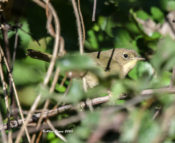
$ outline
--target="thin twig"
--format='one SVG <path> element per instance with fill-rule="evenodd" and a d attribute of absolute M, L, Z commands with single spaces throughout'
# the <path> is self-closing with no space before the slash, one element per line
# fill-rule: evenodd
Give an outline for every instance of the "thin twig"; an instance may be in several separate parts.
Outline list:
<path fill-rule="evenodd" d="M 17 48 L 18 42 L 18 30 L 16 28 L 15 33 L 15 39 L 14 48 L 12 60 L 11 69 L 11 74 L 13 71 L 14 64 L 16 57 Z"/>
<path fill-rule="evenodd" d="M 84 52 L 84 44 L 83 46 L 84 43 L 82 33 L 82 29 L 81 25 L 83 25 L 85 24 L 80 22 L 83 22 L 79 20 L 81 19 L 78 12 L 77 5 L 75 0 L 71 0 L 72 2 L 72 4 L 74 11 L 76 19 L 77 26 L 79 39 L 79 46 L 80 54 L 83 54 Z M 85 77 L 82 78 L 84 91 L 87 91 L 87 83 Z"/>
<path fill-rule="evenodd" d="M 4 95 L 5 99 L 5 104 L 8 111 L 9 113 L 10 110 L 8 100 L 8 93 L 7 95 L 8 92 L 7 87 L 7 83 L 5 82 L 4 73 L 3 75 L 2 63 L 1 65 L 2 61 L 2 57 L 0 53 L 0 75 L 3 88 Z"/>
<path fill-rule="evenodd" d="M 51 94 L 54 90 L 59 77 L 59 74 L 60 70 L 58 66 L 55 73 L 52 83 L 52 84 L 49 91 Z M 40 128 L 42 120 L 43 120 L 43 115 L 45 110 L 46 111 L 50 102 L 49 99 L 47 100 L 46 101 L 44 105 L 44 107 L 42 111 L 41 116 L 39 119 L 36 129 Z M 59 56 L 64 55 L 64 40 L 61 36 L 60 38 L 60 42 L 59 55 L 61 55 Z M 36 135 L 35 133 L 32 137 L 32 142 L 34 142 Z M 40 137 L 40 135 L 43 133 L 41 132 L 38 137 L 37 140 L 38 141 Z"/>
<path fill-rule="evenodd" d="M 5 133 L 4 129 L 1 129 L 2 141 L 3 143 L 7 143 L 7 137 Z M 0 122 L 1 126 L 3 123 L 2 116 L 0 112 Z"/>
<path fill-rule="evenodd" d="M 70 124 L 78 122 L 82 119 L 85 118 L 85 114 L 81 113 L 84 115 L 80 116 L 79 115 L 71 116 L 71 117 L 64 119 L 58 121 L 60 122 L 56 121 L 54 121 L 51 123 L 55 126 L 53 127 L 64 127 Z M 44 132 L 45 130 L 51 128 L 47 125 L 49 124 L 43 123 L 39 129 L 36 129 L 32 127 L 33 128 L 29 128 L 30 133 L 35 133 L 39 131 L 40 131 Z M 16 138 L 17 134 L 17 133 L 16 131 L 13 135 L 13 138 Z"/>
<path fill-rule="evenodd" d="M 54 90 L 59 77 L 60 69 L 61 68 L 57 67 L 54 77 L 53 82 L 52 80 L 52 84 L 50 88 L 50 92 L 51 94 Z"/>
<path fill-rule="evenodd" d="M 80 6 L 80 0 L 78 0 L 78 9 L 80 17 L 82 29 L 83 37 L 83 44 L 84 44 L 86 37 L 85 31 L 85 27 L 83 18 Z"/>
<path fill-rule="evenodd" d="M 0 50 L 1 58 L 2 56 L 5 63 L 7 70 L 9 74 L 9 78 L 11 81 L 15 96 L 16 100 L 19 110 L 20 115 L 23 123 L 24 123 L 24 118 L 21 106 L 19 100 L 18 95 L 14 81 L 11 73 L 10 72 L 10 68 L 6 59 L 4 55 L 4 53 L 1 46 L 0 45 Z M 28 141 L 29 143 L 30 141 L 30 137 L 27 129 L 25 125 L 24 128 Z"/>
<path fill-rule="evenodd" d="M 13 69 L 16 57 L 17 48 L 18 42 L 18 30 L 16 27 L 15 32 L 15 40 L 13 54 L 12 61 L 10 67 L 10 72 L 13 73 Z M 11 98 L 12 107 L 13 109 L 16 108 L 15 96 L 14 98 L 13 93 L 13 91 L 11 82 L 10 81 L 9 88 L 9 95 Z"/>
<path fill-rule="evenodd" d="M 95 19 L 96 14 L 96 10 L 97 0 L 94 0 L 93 8 L 92 21 L 95 21 L 96 17 Z"/>
<path fill-rule="evenodd" d="M 34 121 L 35 120 L 39 119 L 41 115 L 44 117 L 42 118 L 46 118 L 51 117 L 59 113 L 66 112 L 64 111 L 71 110 L 76 110 L 79 106 L 79 108 L 83 108 L 87 107 L 87 105 L 89 101 L 84 101 L 86 102 L 82 102 L 77 105 L 77 107 L 75 107 L 72 105 L 66 105 L 59 107 L 55 109 L 49 110 L 44 112 L 43 115 L 41 114 L 43 113 L 39 113 L 33 114 L 32 118 L 30 118 L 28 122 L 30 123 Z M 100 97 L 92 99 L 91 98 L 91 102 L 93 106 L 96 105 L 108 102 L 110 98 L 109 96 L 104 96 L 106 97 Z M 9 124 L 9 128 L 14 128 L 18 127 L 22 124 L 22 120 L 20 119 L 18 120 L 12 120 Z M 0 125 L 0 131 L 2 128 L 7 129 L 7 124 L 3 124 L 5 125 Z"/>
<path fill-rule="evenodd" d="M 75 0 L 71 0 L 72 2 L 72 4 L 74 11 L 76 19 L 78 33 L 79 39 L 79 46 L 80 54 L 83 54 L 84 50 L 83 43 L 82 32 L 80 19 L 77 7 L 76 1 Z"/>
<path fill-rule="evenodd" d="M 52 5 L 49 3 L 47 3 L 50 10 L 54 18 L 56 33 L 54 45 L 53 54 L 48 70 L 44 80 L 43 84 L 45 87 L 48 83 L 50 79 L 55 63 L 58 51 L 59 42 L 60 34 L 60 27 L 59 20 L 57 16 L 56 12 Z M 35 100 L 30 110 L 25 122 L 24 123 L 20 130 L 19 135 L 18 134 L 16 141 L 14 142 L 19 143 L 20 140 L 22 136 L 24 128 L 28 123 L 33 113 L 37 107 L 41 98 L 42 94 L 40 92 L 39 94 Z"/>
<path fill-rule="evenodd" d="M 7 62 L 10 67 L 11 63 L 11 58 L 9 44 L 8 36 L 8 32 L 10 28 L 10 26 L 4 22 L 2 23 L 5 23 L 1 25 L 2 29 L 0 30 L 2 30 L 3 38 L 5 45 L 5 49 L 4 47 L 5 51 L 5 55 L 7 59 Z"/>
<path fill-rule="evenodd" d="M 165 87 L 167 88 L 155 89 L 151 89 L 143 90 L 140 95 L 139 95 L 132 99 L 128 101 L 123 105 L 116 107 L 114 107 L 115 111 L 120 111 L 118 110 L 124 109 L 139 103 L 152 97 L 151 95 L 158 94 L 162 93 L 162 91 L 162 90 L 166 90 L 163 93 L 167 93 L 170 94 L 175 93 L 175 87 L 173 88 Z M 77 105 L 77 107 L 72 106 L 74 105 L 66 105 L 56 108 L 58 109 L 49 110 L 45 112 L 44 112 L 43 116 L 44 118 L 51 117 L 59 113 L 66 112 L 64 111 L 70 110 L 74 110 L 78 108 L 76 107 L 84 108 L 87 107 L 89 100 L 85 101 L 87 102 L 82 102 Z M 103 96 L 105 97 L 100 97 L 92 99 L 90 101 L 93 106 L 108 102 L 109 101 L 111 97 L 109 96 Z M 11 121 L 9 127 L 11 128 L 15 128 L 22 124 L 22 120 L 21 119 L 17 121 L 15 120 Z M 34 119 L 36 120 L 37 119 L 41 116 L 41 113 L 37 113 L 33 115 L 34 118 L 33 120 L 32 117 L 29 121 L 30 123 L 33 122 Z M 0 126 L 0 131 L 2 128 L 7 129 L 7 124 L 5 124 Z"/>
<path fill-rule="evenodd" d="M 67 142 L 66 138 L 62 135 L 58 132 L 60 131 L 57 131 L 57 130 L 52 124 L 49 119 L 48 121 L 47 119 L 47 123 L 52 130 L 55 134 L 55 135 L 61 139 L 62 141 Z"/>
<path fill-rule="evenodd" d="M 60 27 L 59 20 L 57 16 L 57 14 L 55 10 L 51 4 L 49 2 L 48 4 L 49 8 L 53 15 L 55 24 L 55 32 L 56 30 L 55 40 L 53 52 L 51 60 L 46 76 L 44 80 L 44 85 L 47 85 L 49 81 L 54 67 L 58 52 L 59 45 L 60 33 Z"/>

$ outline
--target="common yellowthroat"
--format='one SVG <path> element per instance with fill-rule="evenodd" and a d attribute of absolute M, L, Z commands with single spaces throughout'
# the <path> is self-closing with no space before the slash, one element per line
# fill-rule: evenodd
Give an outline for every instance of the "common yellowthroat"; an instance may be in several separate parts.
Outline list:
<path fill-rule="evenodd" d="M 117 74 L 121 77 L 119 78 L 124 78 L 128 73 L 130 70 L 134 68 L 138 61 L 143 60 L 145 59 L 143 58 L 138 56 L 138 54 L 133 50 L 122 48 L 116 48 L 118 49 L 114 49 L 103 51 L 100 54 L 97 52 L 88 53 L 88 55 L 92 57 L 96 62 L 98 66 L 102 67 L 105 71 L 105 75 Z M 88 73 L 85 77 L 87 81 L 88 86 L 91 87 L 92 87 L 98 84 L 98 81 L 96 77 L 90 73 Z"/>
<path fill-rule="evenodd" d="M 106 76 L 112 74 L 117 74 L 121 77 L 119 78 L 124 78 L 128 73 L 130 70 L 134 68 L 138 61 L 143 60 L 145 59 L 143 58 L 138 56 L 138 54 L 133 50 L 122 48 L 117 48 L 115 49 L 108 50 L 104 51 L 98 52 L 85 53 L 88 55 L 93 58 L 96 62 L 97 66 L 99 66 L 104 69 L 105 73 Z M 46 54 L 30 49 L 28 51 L 28 55 L 34 58 L 39 59 L 46 61 L 50 61 L 51 57 L 51 55 Z M 96 76 L 89 72 L 87 72 L 84 76 L 86 79 L 88 86 L 89 87 L 93 87 L 98 84 L 98 80 Z"/>

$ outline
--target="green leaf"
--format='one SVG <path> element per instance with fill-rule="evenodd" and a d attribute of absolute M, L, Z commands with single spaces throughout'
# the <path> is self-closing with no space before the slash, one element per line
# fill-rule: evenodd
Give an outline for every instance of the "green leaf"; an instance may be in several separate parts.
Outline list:
<path fill-rule="evenodd" d="M 84 90 L 82 84 L 82 80 L 80 79 L 73 79 L 71 85 L 70 89 L 68 93 L 66 101 L 67 100 L 69 102 L 73 103 L 77 103 L 82 99 L 84 94 Z"/>
<path fill-rule="evenodd" d="M 51 37 L 44 37 L 40 39 L 39 39 L 37 44 L 37 42 L 32 40 L 32 41 L 29 42 L 28 49 L 34 49 L 35 50 L 44 52 L 47 48 L 47 46 L 51 40 Z"/>
<path fill-rule="evenodd" d="M 126 48 L 131 49 L 132 48 L 136 50 L 137 48 L 133 40 L 129 34 L 128 31 L 120 29 L 119 29 L 116 35 L 115 42 L 115 47 L 118 48 Z"/>
<path fill-rule="evenodd" d="M 173 0 L 161 0 L 160 3 L 161 7 L 165 10 L 167 11 L 171 11 L 175 10 L 175 1 Z"/>
<path fill-rule="evenodd" d="M 107 25 L 107 18 L 102 16 L 100 16 L 98 21 L 98 25 L 99 24 L 101 29 L 104 31 Z"/>
<path fill-rule="evenodd" d="M 153 6 L 152 8 L 151 6 L 151 12 L 153 19 L 158 21 L 159 22 L 163 22 L 164 16 L 163 12 L 157 7 Z"/>
<path fill-rule="evenodd" d="M 135 111 L 131 112 L 130 113 L 129 119 L 125 123 L 123 133 L 121 139 L 122 142 L 134 142 L 134 140 L 137 136 L 139 143 L 145 143 L 152 142 L 156 136 L 157 135 L 159 134 L 160 128 L 159 130 L 159 125 L 153 120 L 152 119 L 152 115 L 151 115 L 147 112 L 140 110 L 133 110 Z"/>
<path fill-rule="evenodd" d="M 116 25 L 117 24 L 113 21 L 112 17 L 110 17 L 107 19 L 107 23 L 105 31 L 110 37 L 114 37 L 113 33 L 113 29 Z"/>
<path fill-rule="evenodd" d="M 97 49 L 99 46 L 95 33 L 93 30 L 89 30 L 87 33 L 88 37 L 86 42 L 85 40 L 85 45 L 89 48 Z"/>
<path fill-rule="evenodd" d="M 143 10 L 139 10 L 136 12 L 136 16 L 141 19 L 144 20 L 151 19 L 151 17 L 148 13 Z"/>
<path fill-rule="evenodd" d="M 104 75 L 102 75 L 103 73 L 101 68 L 97 67 L 97 66 L 94 60 L 88 56 L 86 55 L 81 55 L 77 53 L 74 54 L 68 55 L 67 55 L 63 57 L 58 59 L 56 62 L 57 66 L 59 66 L 62 73 L 63 72 L 74 71 L 78 72 L 79 71 L 90 71 L 97 75 L 98 77 L 102 77 Z"/>
<path fill-rule="evenodd" d="M 37 83 L 41 81 L 42 81 L 44 75 L 44 71 L 46 70 L 43 70 L 44 66 L 42 62 L 40 61 L 36 61 L 35 59 L 35 62 L 31 60 L 34 60 L 30 58 L 30 63 L 29 65 L 29 60 L 26 59 L 21 62 L 22 61 L 16 61 L 14 67 L 13 74 L 14 80 L 17 85 L 29 84 L 33 83 Z M 33 62 L 35 63 L 32 63 Z"/>
<path fill-rule="evenodd" d="M 37 96 L 37 92 L 38 94 L 37 90 L 38 86 L 33 85 L 31 86 L 24 86 L 20 89 L 18 91 L 19 99 L 21 104 L 27 106 L 31 106 L 36 98 Z"/>
<path fill-rule="evenodd" d="M 136 25 L 134 25 L 136 24 L 132 22 L 128 22 L 125 26 L 128 30 L 129 31 L 132 33 L 136 34 L 140 34 L 138 29 Z"/>
<path fill-rule="evenodd" d="M 19 30 L 18 34 L 21 40 L 21 43 L 23 47 L 29 46 L 28 45 L 31 40 L 32 42 L 32 37 L 27 33 L 30 33 L 30 31 L 28 23 L 26 20 L 24 20 L 20 23 L 22 23 L 22 29 L 24 30 Z"/>
<path fill-rule="evenodd" d="M 158 49 L 156 54 L 153 56 L 151 61 L 152 65 L 156 68 L 156 71 L 160 73 L 161 72 L 165 71 L 163 70 L 168 70 L 172 69 L 172 68 L 175 64 L 175 56 L 174 58 L 175 49 L 174 44 L 175 46 L 175 41 L 173 40 L 169 37 L 165 37 L 161 39 L 160 39 L 157 45 Z"/>
<path fill-rule="evenodd" d="M 128 76 L 135 80 L 140 79 L 144 77 L 148 78 L 146 79 L 151 79 L 152 78 L 154 74 L 154 70 L 150 63 L 146 62 L 138 62 L 136 66 L 135 65 L 134 69 L 131 70 L 128 75 L 130 75 Z"/>
<path fill-rule="evenodd" d="M 63 86 L 56 84 L 56 85 L 55 89 L 59 92 L 64 93 L 66 91 L 66 87 L 64 86 Z"/>

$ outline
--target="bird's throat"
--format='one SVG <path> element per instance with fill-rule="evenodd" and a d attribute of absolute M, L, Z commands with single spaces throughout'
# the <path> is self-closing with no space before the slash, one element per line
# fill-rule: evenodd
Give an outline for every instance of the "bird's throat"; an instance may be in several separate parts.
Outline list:
<path fill-rule="evenodd" d="M 137 60 L 133 60 L 123 65 L 122 66 L 122 73 L 123 71 L 122 76 L 123 77 L 125 77 L 128 73 L 130 70 L 134 68 L 137 62 Z"/>

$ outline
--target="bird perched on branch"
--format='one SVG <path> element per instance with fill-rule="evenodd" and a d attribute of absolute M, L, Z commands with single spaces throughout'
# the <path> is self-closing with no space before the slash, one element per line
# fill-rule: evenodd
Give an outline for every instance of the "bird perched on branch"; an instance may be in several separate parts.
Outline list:
<path fill-rule="evenodd" d="M 108 75 L 114 74 L 112 75 L 118 74 L 120 78 L 124 78 L 128 73 L 130 70 L 134 68 L 138 61 L 143 60 L 145 59 L 143 58 L 138 56 L 138 54 L 133 50 L 122 48 L 118 48 L 114 49 L 104 51 L 98 52 L 85 53 L 95 60 L 96 64 L 102 68 L 103 69 L 104 69 L 106 77 Z M 46 54 L 33 50 L 29 49 L 28 51 L 28 55 L 34 58 L 41 59 L 41 60 L 50 61 L 51 57 L 51 55 Z M 89 87 L 93 87 L 98 84 L 98 80 L 96 76 L 89 72 L 85 72 L 87 73 L 83 74 L 86 79 L 88 86 Z"/>

